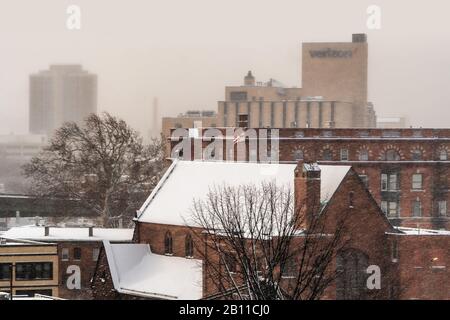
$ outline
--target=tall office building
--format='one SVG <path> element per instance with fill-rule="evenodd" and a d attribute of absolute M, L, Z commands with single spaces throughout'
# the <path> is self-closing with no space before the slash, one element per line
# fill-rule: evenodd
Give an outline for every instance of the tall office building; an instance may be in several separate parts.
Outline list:
<path fill-rule="evenodd" d="M 64 122 L 73 121 L 79 123 L 91 113 L 96 113 L 97 109 L 97 76 L 82 69 L 82 65 L 51 65 L 49 70 L 41 71 L 30 76 L 29 113 L 29 127 L 30 133 L 51 135 L 55 129 L 61 126 Z"/>
<path fill-rule="evenodd" d="M 373 106 L 368 100 L 368 46 L 366 34 L 353 34 L 352 42 L 324 43 L 303 43 L 302 50 L 302 88 L 287 87 L 272 78 L 267 82 L 257 82 L 251 71 L 245 76 L 243 85 L 225 87 L 225 101 L 219 101 L 218 110 L 218 126 L 225 127 L 235 126 L 244 127 L 275 127 L 284 128 L 288 127 L 319 128 L 343 128 L 376 127 L 376 116 Z"/>

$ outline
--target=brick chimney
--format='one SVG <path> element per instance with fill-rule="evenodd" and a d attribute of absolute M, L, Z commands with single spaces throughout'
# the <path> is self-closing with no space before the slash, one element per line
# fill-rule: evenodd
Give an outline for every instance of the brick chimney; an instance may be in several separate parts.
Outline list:
<path fill-rule="evenodd" d="M 93 237 L 93 233 L 94 227 L 93 226 L 89 226 L 88 229 L 88 233 L 89 237 Z"/>
<path fill-rule="evenodd" d="M 307 162 L 299 161 L 295 170 L 295 174 L 294 185 L 296 214 L 300 215 L 298 223 L 298 229 L 309 229 L 314 215 L 318 214 L 320 209 L 320 200 L 321 178 L 321 171 L 317 163 L 313 162 Z"/>
<path fill-rule="evenodd" d="M 50 226 L 44 226 L 44 236 L 49 236 L 50 228 Z"/>

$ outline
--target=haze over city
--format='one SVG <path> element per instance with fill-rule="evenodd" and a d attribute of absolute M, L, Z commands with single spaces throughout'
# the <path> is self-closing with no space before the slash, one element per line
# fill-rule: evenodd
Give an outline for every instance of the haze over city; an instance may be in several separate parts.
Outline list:
<path fill-rule="evenodd" d="M 448 112 L 450 93 L 447 88 L 450 77 L 450 35 L 447 19 L 450 9 L 449 2 L 436 0 L 429 4 L 406 1 L 346 1 L 345 5 L 331 1 L 207 1 L 203 0 L 181 1 L 67 1 L 43 0 L 38 2 L 1 0 L 0 21 L 1 52 L 0 67 L 0 134 L 28 132 L 28 101 L 29 75 L 48 68 L 50 64 L 82 64 L 84 69 L 98 75 L 98 110 L 110 112 L 123 118 L 145 135 L 150 130 L 153 98 L 158 96 L 161 116 L 173 116 L 190 109 L 217 109 L 217 100 L 224 100 L 224 86 L 229 85 L 240 85 L 247 70 L 252 70 L 258 82 L 274 78 L 288 86 L 301 87 L 301 42 L 351 42 L 351 33 L 367 33 L 369 46 L 369 101 L 373 101 L 378 116 L 407 116 L 411 125 L 427 127 L 449 127 Z M 81 8 L 81 30 L 70 31 L 66 28 L 67 6 L 75 4 Z M 381 30 L 369 30 L 366 25 L 367 17 L 366 9 L 371 3 L 381 7 Z"/>

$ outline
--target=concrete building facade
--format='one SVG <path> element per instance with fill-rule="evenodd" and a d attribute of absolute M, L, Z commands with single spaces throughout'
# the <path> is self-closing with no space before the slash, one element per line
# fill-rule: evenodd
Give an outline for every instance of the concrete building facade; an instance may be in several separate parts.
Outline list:
<path fill-rule="evenodd" d="M 52 135 L 53 131 L 59 127 L 65 122 L 69 121 L 80 122 L 89 114 L 97 112 L 97 76 L 82 69 L 82 65 L 51 65 L 49 70 L 41 71 L 30 76 L 29 99 L 29 127 L 30 133 Z"/>
<path fill-rule="evenodd" d="M 225 100 L 218 103 L 218 126 L 225 127 L 237 127 L 324 128 L 376 127 L 376 116 L 372 105 L 368 100 L 368 46 L 366 34 L 354 34 L 352 42 L 334 43 L 304 43 L 302 47 L 302 88 L 288 88 L 273 79 L 265 83 L 257 82 L 251 71 L 245 76 L 243 86 L 230 86 L 225 88 Z"/>

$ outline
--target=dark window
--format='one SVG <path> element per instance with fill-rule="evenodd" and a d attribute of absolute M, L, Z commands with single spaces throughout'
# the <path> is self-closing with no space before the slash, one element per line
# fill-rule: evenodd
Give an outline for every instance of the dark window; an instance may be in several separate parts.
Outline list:
<path fill-rule="evenodd" d="M 239 114 L 238 127 L 243 128 L 247 128 L 248 126 L 248 115 L 246 114 L 241 114 L 240 116 Z"/>
<path fill-rule="evenodd" d="M 230 253 L 228 253 L 224 255 L 225 271 L 228 267 L 229 272 L 232 273 L 236 273 L 237 271 L 237 263 L 236 259 L 234 255 Z"/>
<path fill-rule="evenodd" d="M 389 161 L 396 161 L 400 160 L 400 156 L 398 152 L 399 151 L 393 150 L 395 149 L 390 149 L 385 152 L 384 160 Z"/>
<path fill-rule="evenodd" d="M 393 260 L 397 260 L 398 258 L 398 243 L 395 239 L 392 243 L 392 258 Z"/>
<path fill-rule="evenodd" d="M 295 262 L 293 257 L 288 257 L 281 266 L 281 271 L 282 277 L 287 277 L 287 278 L 295 276 L 296 270 Z"/>
<path fill-rule="evenodd" d="M 298 161 L 303 159 L 304 157 L 304 155 L 303 150 L 294 150 L 293 155 L 293 160 Z"/>
<path fill-rule="evenodd" d="M 166 232 L 164 242 L 165 254 L 173 254 L 173 243 L 172 236 L 170 232 Z"/>
<path fill-rule="evenodd" d="M 398 175 L 396 174 L 383 174 L 385 173 L 381 174 L 381 191 L 398 191 L 399 187 L 399 182 Z"/>
<path fill-rule="evenodd" d="M 337 255 L 337 267 L 336 290 L 337 299 L 359 300 L 366 298 L 367 288 L 366 284 L 367 276 L 368 258 L 362 251 L 351 249 Z"/>
<path fill-rule="evenodd" d="M 368 150 L 364 149 L 363 149 L 359 151 L 359 160 L 362 161 L 368 161 L 369 159 L 369 154 Z"/>
<path fill-rule="evenodd" d="M 439 216 L 444 217 L 447 215 L 447 201 L 443 200 L 441 200 L 437 202 L 437 212 Z"/>
<path fill-rule="evenodd" d="M 354 207 L 354 193 L 352 190 L 349 194 L 349 207 L 352 208 Z"/>
<path fill-rule="evenodd" d="M 41 262 L 37 263 L 16 263 L 16 280 L 31 280 L 52 279 L 53 277 L 53 264 L 50 262 Z"/>
<path fill-rule="evenodd" d="M 52 296 L 52 290 L 50 289 L 45 289 L 41 290 L 16 290 L 16 295 L 22 296 L 33 297 L 37 294 L 49 296 Z"/>
<path fill-rule="evenodd" d="M 1 263 L 0 266 L 0 280 L 10 280 L 11 268 L 11 264 L 7 263 Z"/>
<path fill-rule="evenodd" d="M 423 187 L 423 175 L 421 174 L 413 174 L 412 179 L 412 189 L 419 190 L 421 190 Z"/>
<path fill-rule="evenodd" d="M 442 161 L 447 161 L 448 157 L 448 155 L 447 150 L 443 149 L 442 148 L 439 152 L 439 160 Z"/>
<path fill-rule="evenodd" d="M 76 260 L 81 260 L 82 253 L 81 248 L 77 247 L 76 246 L 73 250 L 73 259 Z"/>
<path fill-rule="evenodd" d="M 323 155 L 322 157 L 324 161 L 332 161 L 333 159 L 333 155 L 331 150 L 329 149 L 324 149 L 323 151 Z"/>
<path fill-rule="evenodd" d="M 230 100 L 235 101 L 246 101 L 247 99 L 247 92 L 243 91 L 244 92 L 231 92 L 230 95 Z"/>
<path fill-rule="evenodd" d="M 412 202 L 412 216 L 415 217 L 421 217 L 422 215 L 422 208 L 421 201 L 419 200 L 415 200 L 413 201 Z"/>
<path fill-rule="evenodd" d="M 359 175 L 360 178 L 364 184 L 367 189 L 369 186 L 369 179 L 367 175 Z"/>
<path fill-rule="evenodd" d="M 341 149 L 340 154 L 341 161 L 348 161 L 349 159 L 349 153 L 348 149 Z"/>
<path fill-rule="evenodd" d="M 412 160 L 414 161 L 418 161 L 422 160 L 422 151 L 417 149 L 416 149 L 412 151 Z"/>
<path fill-rule="evenodd" d="M 188 257 L 193 257 L 193 240 L 191 235 L 189 234 L 188 234 L 185 239 L 185 256 Z"/>

